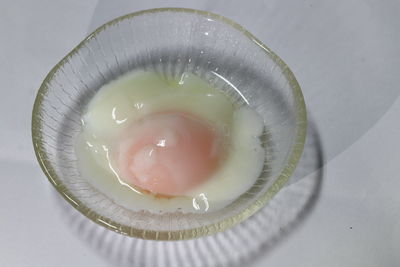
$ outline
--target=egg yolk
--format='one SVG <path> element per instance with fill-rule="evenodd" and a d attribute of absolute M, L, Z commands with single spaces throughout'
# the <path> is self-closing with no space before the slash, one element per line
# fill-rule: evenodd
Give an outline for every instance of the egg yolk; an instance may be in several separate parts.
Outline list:
<path fill-rule="evenodd" d="M 145 191 L 149 191 L 154 194 L 168 196 L 180 195 L 208 179 L 218 166 L 221 157 L 222 149 L 220 139 L 216 131 L 207 122 L 183 112 L 165 112 L 147 116 L 136 122 L 126 130 L 119 142 L 117 152 L 117 165 L 121 173 L 121 179 L 128 183 Z"/>

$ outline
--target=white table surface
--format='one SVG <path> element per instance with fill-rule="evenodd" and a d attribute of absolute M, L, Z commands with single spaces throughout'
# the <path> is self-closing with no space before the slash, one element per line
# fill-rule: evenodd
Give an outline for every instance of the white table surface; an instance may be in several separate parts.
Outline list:
<path fill-rule="evenodd" d="M 0 7 L 0 74 L 2 96 L 0 104 L 0 266 L 115 266 L 100 251 L 72 228 L 73 224 L 60 209 L 59 199 L 37 164 L 31 143 L 30 128 L 31 112 L 36 91 L 47 73 L 56 63 L 92 30 L 109 19 L 129 12 L 153 7 L 180 6 L 209 10 L 232 18 L 250 30 L 283 58 L 291 67 L 302 86 L 309 112 L 319 131 L 326 161 L 321 191 L 314 208 L 304 220 L 282 240 L 251 263 L 255 266 L 400 266 L 400 194 L 400 163 L 400 101 L 397 97 L 400 93 L 400 57 L 397 50 L 400 45 L 400 2 L 392 1 L 277 1 L 256 1 L 251 5 L 238 1 L 141 1 L 101 1 L 1 0 Z"/>

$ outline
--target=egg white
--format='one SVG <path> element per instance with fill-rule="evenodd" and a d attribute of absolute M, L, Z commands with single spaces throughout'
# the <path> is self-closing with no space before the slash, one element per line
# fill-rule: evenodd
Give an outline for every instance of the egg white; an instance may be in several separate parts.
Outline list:
<path fill-rule="evenodd" d="M 118 204 L 135 211 L 146 210 L 152 212 L 204 212 L 217 210 L 230 204 L 253 185 L 259 177 L 265 162 L 265 152 L 261 144 L 260 139 L 264 126 L 262 118 L 254 111 L 247 107 L 236 107 L 231 99 L 223 93 L 211 87 L 208 83 L 191 73 L 184 73 L 180 79 L 176 81 L 165 79 L 156 73 L 143 71 L 133 71 L 103 86 L 90 102 L 83 118 L 83 129 L 77 140 L 75 148 L 80 172 L 91 184 Z M 228 142 L 226 157 L 216 172 L 205 182 L 182 196 L 170 198 L 162 198 L 141 192 L 124 181 L 110 156 L 117 136 L 127 127 L 135 121 L 149 114 L 172 110 L 188 112 L 211 123 L 223 136 Z"/>

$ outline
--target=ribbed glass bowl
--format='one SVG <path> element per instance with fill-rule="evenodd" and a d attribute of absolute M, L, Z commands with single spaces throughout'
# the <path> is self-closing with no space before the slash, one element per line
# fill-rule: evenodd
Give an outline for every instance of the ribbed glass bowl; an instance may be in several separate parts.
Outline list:
<path fill-rule="evenodd" d="M 306 112 L 301 90 L 294 76 L 285 63 L 268 48 L 242 27 L 229 19 L 204 11 L 174 8 L 162 8 L 143 11 L 120 17 L 103 25 L 86 38 L 52 69 L 39 89 L 33 109 L 32 124 L 33 143 L 37 158 L 45 174 L 61 195 L 71 204 L 90 219 L 112 230 L 126 235 L 155 240 L 179 240 L 199 237 L 227 229 L 252 215 L 263 206 L 278 192 L 291 176 L 302 153 L 306 131 Z M 85 110 L 86 105 L 102 85 L 133 69 L 145 69 L 176 77 L 184 72 L 191 72 L 210 82 L 219 90 L 235 89 L 238 101 L 253 108 L 263 117 L 265 125 L 264 145 L 266 149 L 266 163 L 263 171 L 254 186 L 228 206 L 218 211 L 200 214 L 134 212 L 119 205 L 93 187 L 79 172 L 74 148 L 75 138 L 81 130 L 81 117 Z"/>

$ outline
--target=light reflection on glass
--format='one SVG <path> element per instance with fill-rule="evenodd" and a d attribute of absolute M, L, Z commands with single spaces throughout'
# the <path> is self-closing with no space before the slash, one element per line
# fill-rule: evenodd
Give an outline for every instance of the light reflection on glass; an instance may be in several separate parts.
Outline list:
<path fill-rule="evenodd" d="M 228 80 L 219 74 L 214 71 L 212 71 L 212 73 L 221 79 L 234 89 L 242 98 L 246 103 L 247 104 L 249 104 L 248 100 L 247 100 L 241 92 Z M 216 69 L 217 71 L 217 68 Z"/>

